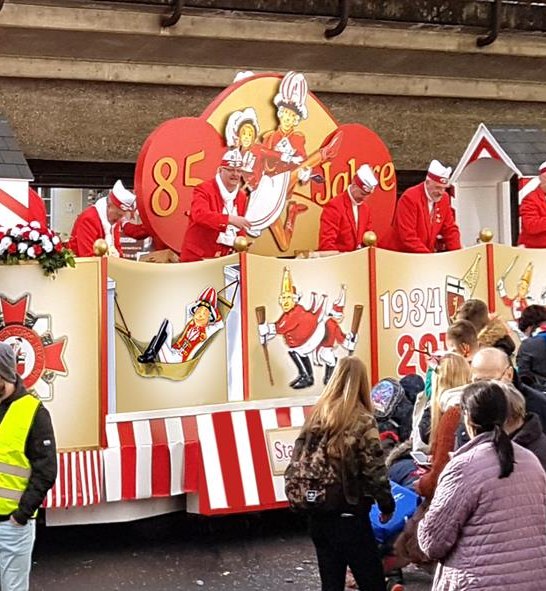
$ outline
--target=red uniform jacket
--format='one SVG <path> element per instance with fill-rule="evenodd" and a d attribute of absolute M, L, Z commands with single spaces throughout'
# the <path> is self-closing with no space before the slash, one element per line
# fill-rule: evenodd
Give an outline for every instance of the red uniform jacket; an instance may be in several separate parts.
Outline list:
<path fill-rule="evenodd" d="M 332 318 L 326 319 L 325 328 L 325 335 L 323 339 L 318 348 L 324 347 L 325 348 L 331 348 L 338 344 L 342 344 L 346 336 L 341 329 L 339 323 Z"/>
<path fill-rule="evenodd" d="M 371 219 L 369 206 L 365 203 L 358 205 L 358 229 L 356 225 L 352 208 L 353 204 L 347 190 L 330 201 L 323 209 L 320 222 L 319 243 L 319 250 L 336 250 L 344 252 L 353 251 L 362 245 L 363 234 L 371 228 Z"/>
<path fill-rule="evenodd" d="M 519 211 L 521 219 L 521 232 L 519 237 L 518 244 L 530 248 L 546 248 L 546 193 L 539 187 L 527 195 L 522 201 Z"/>
<path fill-rule="evenodd" d="M 178 340 L 173 344 L 172 348 L 181 351 L 182 357 L 182 361 L 186 361 L 189 358 L 196 346 L 205 341 L 207 337 L 206 327 L 198 326 L 192 318 L 187 324 Z"/>
<path fill-rule="evenodd" d="M 194 189 L 191 206 L 190 223 L 187 229 L 182 246 L 180 257 L 181 262 L 196 261 L 219 256 L 224 256 L 234 251 L 231 247 L 217 243 L 218 234 L 226 229 L 228 222 L 228 215 L 223 213 L 224 203 L 215 178 L 202 183 Z M 247 195 L 240 190 L 235 200 L 236 214 L 243 216 L 247 206 Z M 245 234 L 241 230 L 238 235 Z"/>
<path fill-rule="evenodd" d="M 406 190 L 399 199 L 391 228 L 385 237 L 380 241 L 379 246 L 386 249 L 402 252 L 417 253 L 430 253 L 435 252 L 435 246 L 438 235 L 442 236 L 448 251 L 461 249 L 460 235 L 458 227 L 455 222 L 448 195 L 444 194 L 440 201 L 434 204 L 433 213 L 429 212 L 424 182 Z"/>
<path fill-rule="evenodd" d="M 284 140 L 288 142 L 294 152 L 291 156 L 296 157 L 301 157 L 304 161 L 307 156 L 305 146 L 305 136 L 300 132 L 292 131 L 287 134 L 285 134 L 279 129 L 265 133 L 263 137 L 263 144 L 265 147 L 278 152 L 282 152 L 282 150 L 278 149 L 277 145 Z M 275 159 L 266 159 L 265 170 L 266 174 L 271 174 L 275 171 L 276 163 Z"/>
<path fill-rule="evenodd" d="M 300 305 L 296 304 L 292 310 L 284 313 L 275 324 L 277 334 L 282 334 L 288 347 L 293 348 L 298 347 L 306 343 L 313 334 L 317 328 L 318 322 L 317 317 L 313 312 L 306 310 Z"/>
<path fill-rule="evenodd" d="M 95 241 L 100 238 L 105 239 L 105 233 L 98 212 L 94 206 L 90 206 L 81 213 L 77 218 L 74 224 L 69 242 L 69 246 L 78 257 L 85 257 L 94 256 L 93 246 Z M 123 224 L 123 233 L 127 236 L 137 239 L 144 239 L 149 236 L 143 225 L 128 223 Z M 114 246 L 122 257 L 121 239 L 121 231 L 120 224 L 115 224 L 112 228 L 112 233 Z"/>

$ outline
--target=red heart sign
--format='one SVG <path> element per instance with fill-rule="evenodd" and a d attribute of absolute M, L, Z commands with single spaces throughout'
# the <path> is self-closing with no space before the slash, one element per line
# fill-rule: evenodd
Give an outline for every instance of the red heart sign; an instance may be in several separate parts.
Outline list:
<path fill-rule="evenodd" d="M 213 127 L 202 118 L 178 118 L 169 120 L 157 128 L 147 139 L 142 148 L 138 158 L 135 175 L 135 187 L 138 208 L 143 221 L 154 236 L 158 236 L 172 250 L 179 253 L 189 220 L 193 188 L 202 182 L 213 177 L 225 150 L 223 139 Z"/>

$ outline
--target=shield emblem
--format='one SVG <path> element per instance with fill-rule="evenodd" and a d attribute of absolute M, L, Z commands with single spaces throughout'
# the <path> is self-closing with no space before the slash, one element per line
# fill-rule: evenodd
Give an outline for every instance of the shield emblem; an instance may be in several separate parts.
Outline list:
<path fill-rule="evenodd" d="M 453 323 L 456 315 L 465 300 L 465 292 L 466 294 L 465 286 L 461 279 L 451 276 L 446 276 L 446 307 L 448 320 L 449 324 Z"/>

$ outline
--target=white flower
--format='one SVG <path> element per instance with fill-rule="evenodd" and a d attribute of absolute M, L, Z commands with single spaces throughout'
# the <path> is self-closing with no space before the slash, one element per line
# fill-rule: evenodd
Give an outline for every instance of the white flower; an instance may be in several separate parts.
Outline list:
<path fill-rule="evenodd" d="M 42 237 L 42 244 L 43 248 L 46 253 L 50 253 L 53 249 L 54 248 L 52 242 L 46 237 Z"/>
<path fill-rule="evenodd" d="M 38 231 L 36 230 L 32 230 L 29 235 L 29 239 L 32 241 L 36 241 L 40 239 L 40 235 Z"/>
<path fill-rule="evenodd" d="M 30 258 L 36 258 L 36 256 L 35 251 L 33 246 L 31 246 L 26 252 L 27 256 Z"/>
<path fill-rule="evenodd" d="M 31 221 L 30 224 L 29 224 L 31 228 L 35 228 L 36 229 L 41 227 L 41 226 L 40 222 L 39 222 L 35 220 Z"/>
<path fill-rule="evenodd" d="M 28 244 L 25 242 L 20 242 L 18 245 L 18 249 L 19 253 L 24 253 L 26 252 L 28 248 Z"/>
<path fill-rule="evenodd" d="M 7 228 L 3 226 L 0 226 L 0 232 L 1 234 L 5 234 L 7 230 Z"/>
<path fill-rule="evenodd" d="M 55 245 L 59 244 L 61 240 L 60 240 L 59 236 L 55 235 L 55 237 L 54 235 L 51 241 L 52 241 L 53 245 Z"/>
<path fill-rule="evenodd" d="M 4 252 L 10 245 L 12 243 L 12 239 L 8 236 L 6 236 L 0 240 L 0 254 Z"/>
<path fill-rule="evenodd" d="M 21 233 L 21 229 L 14 227 L 10 229 L 10 235 L 13 237 L 18 237 Z"/>

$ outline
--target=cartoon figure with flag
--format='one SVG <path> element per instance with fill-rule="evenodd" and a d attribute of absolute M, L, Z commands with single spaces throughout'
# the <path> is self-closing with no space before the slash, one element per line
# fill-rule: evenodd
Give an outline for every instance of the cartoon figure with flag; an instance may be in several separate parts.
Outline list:
<path fill-rule="evenodd" d="M 471 265 L 461 279 L 453 276 L 446 276 L 445 290 L 446 294 L 446 308 L 449 325 L 454 322 L 458 312 L 465 300 L 472 298 L 478 282 L 479 276 L 479 265 L 482 255 L 478 254 Z"/>
<path fill-rule="evenodd" d="M 283 312 L 280 318 L 275 323 L 266 323 L 265 318 L 265 311 L 257 327 L 267 360 L 266 342 L 278 335 L 282 335 L 289 349 L 288 354 L 296 366 L 299 375 L 288 385 L 295 389 L 307 388 L 314 384 L 314 379 L 311 355 L 323 340 L 326 334 L 325 321 L 326 295 L 322 295 L 318 301 L 317 294 L 313 292 L 309 310 L 300 304 L 301 297 L 293 284 L 289 268 L 285 267 L 283 274 L 281 292 L 279 298 L 279 304 Z"/>

